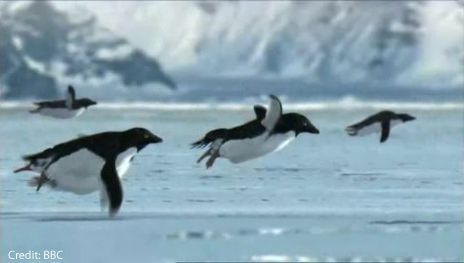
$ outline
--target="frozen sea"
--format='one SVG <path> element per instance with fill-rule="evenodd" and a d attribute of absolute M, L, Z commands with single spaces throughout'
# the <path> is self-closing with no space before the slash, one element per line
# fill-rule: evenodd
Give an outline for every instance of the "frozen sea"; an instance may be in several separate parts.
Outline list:
<path fill-rule="evenodd" d="M 0 107 L 0 262 L 18 262 L 8 259 L 8 251 L 22 252 L 52 250 L 62 250 L 62 261 L 38 260 L 33 262 L 260 262 L 266 261 L 323 262 L 395 261 L 399 262 L 464 261 L 464 117 L 462 105 L 406 105 L 363 105 L 356 107 L 305 105 L 284 105 L 284 111 L 298 111 L 308 116 L 321 133 L 317 135 L 301 135 L 283 150 L 237 166 L 220 158 L 210 170 L 195 162 L 203 151 L 190 149 L 189 144 L 213 128 L 234 126 L 254 117 L 250 106 L 231 105 L 227 107 L 184 105 L 140 104 L 128 106 L 107 104 L 90 110 L 74 120 L 57 120 L 29 114 L 26 107 L 12 105 Z M 148 146 L 135 159 L 124 181 L 124 203 L 117 217 L 111 220 L 99 210 L 98 193 L 82 196 L 42 189 L 38 193 L 25 182 L 34 174 L 12 174 L 13 169 L 22 166 L 21 155 L 36 152 L 79 135 L 111 130 L 122 130 L 135 126 L 146 127 L 165 140 L 162 144 Z M 379 144 L 379 135 L 353 138 L 345 134 L 343 128 L 387 106 L 394 111 L 407 112 L 417 117 L 417 121 L 394 127 L 386 144 Z"/>

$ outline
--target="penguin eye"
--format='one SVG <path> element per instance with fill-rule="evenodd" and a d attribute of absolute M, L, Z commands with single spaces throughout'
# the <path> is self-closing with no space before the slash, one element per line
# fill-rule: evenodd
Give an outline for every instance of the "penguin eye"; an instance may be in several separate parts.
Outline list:
<path fill-rule="evenodd" d="M 143 135 L 144 139 L 148 139 L 150 137 L 148 133 L 146 133 Z"/>

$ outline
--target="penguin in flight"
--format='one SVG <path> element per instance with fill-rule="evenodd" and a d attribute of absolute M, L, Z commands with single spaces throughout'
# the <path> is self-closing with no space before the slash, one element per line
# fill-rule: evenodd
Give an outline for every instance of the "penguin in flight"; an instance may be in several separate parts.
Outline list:
<path fill-rule="evenodd" d="M 385 142 L 388 138 L 392 127 L 398 124 L 403 123 L 414 120 L 416 118 L 408 114 L 402 113 L 395 113 L 391 111 L 382 111 L 370 116 L 358 123 L 349 126 L 344 130 L 351 136 L 363 136 L 368 134 L 380 132 L 381 134 L 380 141 L 381 143 Z"/>
<path fill-rule="evenodd" d="M 268 109 L 258 105 L 254 107 L 256 118 L 242 125 L 234 127 L 229 129 L 223 128 L 210 131 L 201 139 L 191 144 L 193 148 L 203 148 L 208 146 L 210 148 L 198 159 L 197 163 L 200 163 L 204 158 L 209 157 L 206 163 L 206 167 L 210 168 L 218 157 L 226 158 L 233 163 L 239 163 L 262 156 L 269 153 L 281 150 L 297 136 L 301 133 L 311 133 L 318 134 L 319 132 L 305 116 L 297 113 L 292 113 L 282 114 L 282 105 L 279 99 L 275 95 L 270 95 L 270 104 Z"/>
<path fill-rule="evenodd" d="M 123 191 L 121 183 L 121 179 L 127 171 L 135 154 L 150 144 L 159 143 L 163 140 L 144 128 L 134 128 L 119 132 L 105 132 L 79 138 L 56 145 L 41 152 L 22 157 L 29 164 L 13 172 L 29 171 L 38 172 L 40 176 L 33 177 L 29 182 L 29 186 L 35 186 L 38 192 L 43 184 L 55 190 L 70 192 L 81 195 L 100 191 L 100 203 L 102 210 L 109 206 L 110 216 L 116 215 L 121 205 L 123 198 Z"/>
<path fill-rule="evenodd" d="M 97 103 L 90 99 L 86 98 L 76 99 L 75 89 L 69 84 L 65 100 L 44 101 L 33 103 L 38 107 L 35 109 L 30 111 L 30 113 L 37 113 L 42 115 L 56 118 L 65 119 L 76 117 L 82 114 L 89 106 L 96 105 Z"/>

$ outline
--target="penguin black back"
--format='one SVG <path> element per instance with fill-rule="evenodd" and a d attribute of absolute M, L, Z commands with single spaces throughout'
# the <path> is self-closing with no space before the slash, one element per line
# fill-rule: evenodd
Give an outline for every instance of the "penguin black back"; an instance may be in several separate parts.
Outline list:
<path fill-rule="evenodd" d="M 364 135 L 376 132 L 381 132 L 380 142 L 382 143 L 388 139 L 390 133 L 391 127 L 399 123 L 402 123 L 414 120 L 416 118 L 408 114 L 404 113 L 398 114 L 392 111 L 384 110 L 370 116 L 359 122 L 349 126 L 345 129 L 349 136 L 353 136 L 360 135 Z"/>
<path fill-rule="evenodd" d="M 310 122 L 308 118 L 301 114 L 297 113 L 286 113 L 288 114 L 283 114 L 281 118 L 277 124 L 271 134 L 284 133 L 290 131 L 294 131 L 296 135 L 306 132 L 307 133 L 319 134 L 319 130 Z"/>
<path fill-rule="evenodd" d="M 162 139 L 143 128 L 133 128 L 122 132 L 105 132 L 87 136 L 80 137 L 63 143 L 58 144 L 41 152 L 34 154 L 24 156 L 23 159 L 27 161 L 32 161 L 36 159 L 54 158 L 52 162 L 64 156 L 66 156 L 82 148 L 87 148 L 104 159 L 113 158 L 119 153 L 131 147 L 136 147 L 138 151 L 139 151 L 151 143 L 157 143 L 162 141 Z"/>

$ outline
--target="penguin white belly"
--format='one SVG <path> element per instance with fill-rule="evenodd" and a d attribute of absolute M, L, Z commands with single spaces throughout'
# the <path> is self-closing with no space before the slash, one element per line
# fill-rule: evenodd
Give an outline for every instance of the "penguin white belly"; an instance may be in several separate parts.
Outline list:
<path fill-rule="evenodd" d="M 70 110 L 67 108 L 42 108 L 38 113 L 42 115 L 57 118 L 64 119 L 76 117 L 82 114 L 85 110 L 84 108 Z"/>
<path fill-rule="evenodd" d="M 375 133 L 381 133 L 382 128 L 381 128 L 382 126 L 380 122 L 377 122 L 363 128 L 359 130 L 358 129 L 357 135 L 362 136 L 363 136 Z M 390 122 L 390 129 L 399 124 L 403 122 L 400 120 L 393 120 L 391 121 Z"/>
<path fill-rule="evenodd" d="M 86 149 L 81 149 L 81 150 L 61 158 L 47 169 L 47 177 L 52 180 L 57 190 L 72 192 L 78 194 L 87 194 L 101 189 L 101 171 L 106 160 Z M 119 154 L 116 159 L 116 169 L 121 179 L 130 167 L 131 160 L 137 152 L 137 150 L 134 146 Z"/>
<path fill-rule="evenodd" d="M 394 120 L 390 122 L 390 128 L 391 128 L 399 124 L 403 123 L 403 121 L 399 120 Z"/>
<path fill-rule="evenodd" d="M 375 133 L 380 133 L 381 131 L 381 124 L 377 122 L 370 125 L 364 127 L 358 130 L 356 135 L 363 136 Z"/>
<path fill-rule="evenodd" d="M 54 189 L 72 192 L 78 194 L 87 194 L 95 191 L 100 188 L 100 173 L 106 160 L 86 149 L 82 149 L 67 156 L 61 158 L 49 167 L 46 172 L 47 177 L 52 181 L 55 186 Z"/>
<path fill-rule="evenodd" d="M 274 134 L 270 136 L 266 133 L 257 137 L 248 139 L 238 140 L 234 140 L 228 141 L 221 146 L 219 150 L 220 156 L 229 159 L 233 163 L 238 163 L 242 162 L 259 157 L 272 152 L 281 150 L 282 149 L 295 138 L 295 133 L 291 131 L 284 134 Z"/>

